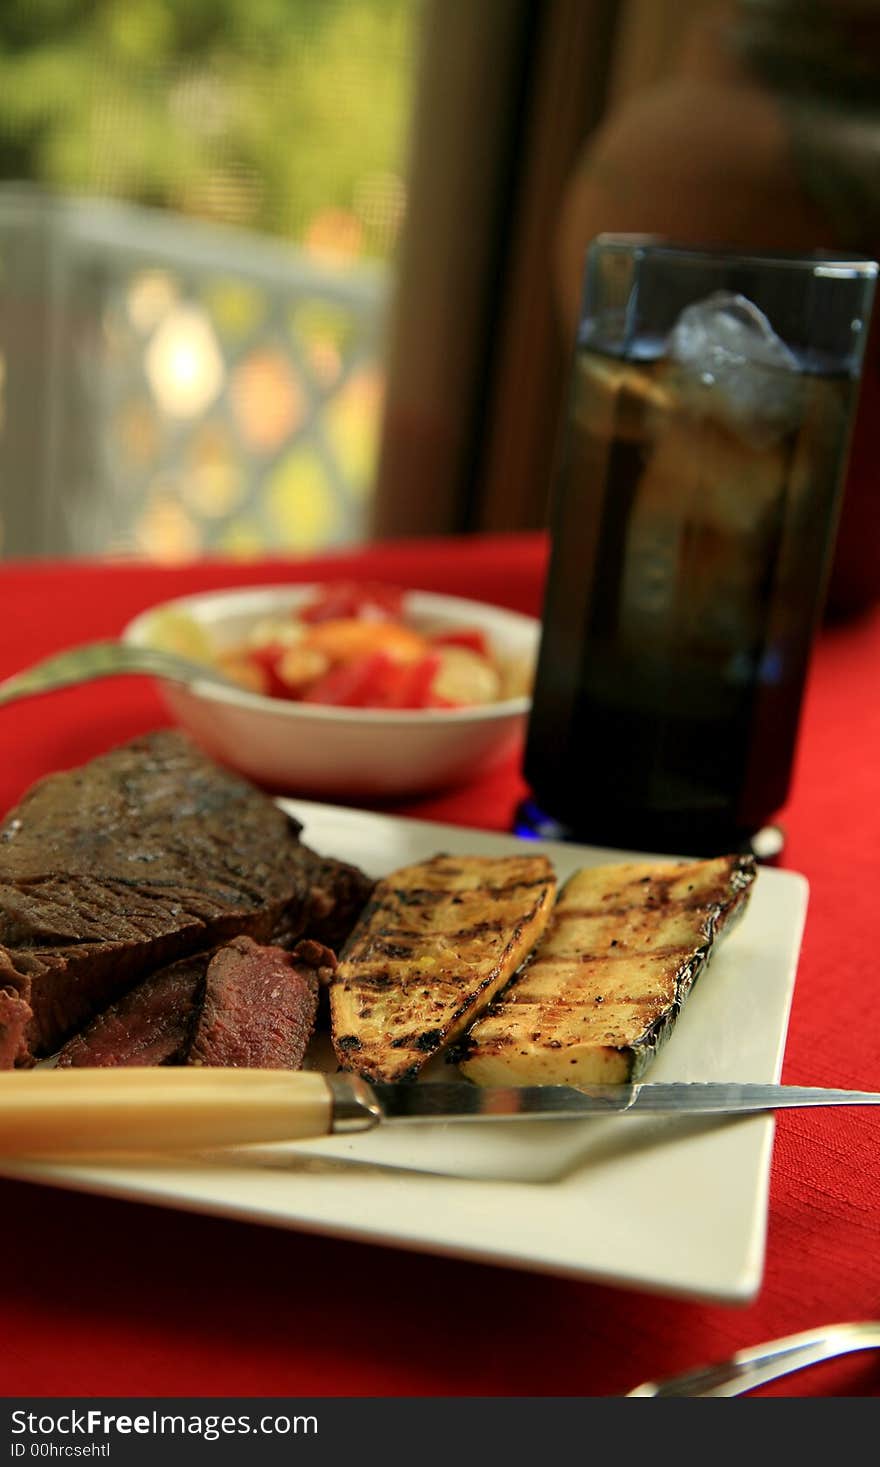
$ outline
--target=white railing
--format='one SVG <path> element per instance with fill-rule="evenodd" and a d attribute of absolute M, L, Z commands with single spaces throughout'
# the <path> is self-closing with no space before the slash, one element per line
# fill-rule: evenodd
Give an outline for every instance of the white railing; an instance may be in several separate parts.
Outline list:
<path fill-rule="evenodd" d="M 0 187 L 0 360 L 3 400 L 0 427 L 0 508 L 3 556 L 136 554 L 165 560 L 212 553 L 306 552 L 362 539 L 367 521 L 382 392 L 382 334 L 389 277 L 381 266 L 330 268 L 278 240 L 137 207 L 100 200 L 50 198 L 24 187 Z"/>

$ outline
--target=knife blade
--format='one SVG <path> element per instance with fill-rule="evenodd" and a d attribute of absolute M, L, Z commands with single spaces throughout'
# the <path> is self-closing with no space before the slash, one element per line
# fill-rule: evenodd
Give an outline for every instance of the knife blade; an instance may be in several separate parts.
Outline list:
<path fill-rule="evenodd" d="M 746 1115 L 797 1107 L 880 1104 L 880 1093 L 755 1083 L 698 1082 L 649 1083 L 583 1086 L 484 1087 L 459 1082 L 416 1085 L 373 1084 L 370 1088 L 381 1113 L 375 1123 L 384 1122 L 553 1120 L 578 1119 L 608 1115 Z M 334 1106 L 341 1123 L 343 1107 L 350 1104 L 355 1092 L 350 1077 L 328 1076 L 331 1088 L 339 1097 Z M 361 1107 L 370 1105 L 366 1097 L 354 1102 Z"/>
<path fill-rule="evenodd" d="M 174 1152 L 308 1139 L 370 1130 L 377 1126 L 420 1123 L 584 1120 L 605 1116 L 717 1116 L 753 1115 L 793 1107 L 878 1105 L 880 1093 L 754 1083 L 659 1083 L 571 1088 L 552 1086 L 509 1088 L 480 1087 L 466 1081 L 408 1084 L 370 1084 L 354 1075 L 301 1071 L 156 1067 L 113 1069 L 49 1069 L 0 1073 L 0 1157 L 63 1157 L 141 1152 Z"/>

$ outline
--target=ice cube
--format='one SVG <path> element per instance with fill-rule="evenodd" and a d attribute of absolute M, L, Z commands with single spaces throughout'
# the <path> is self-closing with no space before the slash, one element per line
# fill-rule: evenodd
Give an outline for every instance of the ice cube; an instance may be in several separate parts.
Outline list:
<path fill-rule="evenodd" d="M 688 405 L 723 424 L 756 449 L 767 448 L 796 427 L 802 412 L 802 387 L 797 358 L 775 332 L 765 313 L 741 294 L 718 292 L 682 310 L 667 341 L 667 354 L 679 367 L 679 389 Z"/>

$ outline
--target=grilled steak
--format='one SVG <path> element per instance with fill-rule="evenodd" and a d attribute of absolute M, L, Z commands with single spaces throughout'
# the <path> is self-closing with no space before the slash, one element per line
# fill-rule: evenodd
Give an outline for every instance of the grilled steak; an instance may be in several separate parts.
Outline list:
<path fill-rule="evenodd" d="M 204 1000 L 187 1060 L 189 1064 L 257 1068 L 300 1068 L 317 1013 L 319 969 L 335 965 L 334 955 L 314 942 L 303 942 L 290 954 L 277 947 L 261 947 L 245 936 L 222 947 L 211 959 L 207 969 Z"/>
<path fill-rule="evenodd" d="M 24 1036 L 32 1017 L 30 1007 L 12 989 L 0 988 L 0 1070 L 13 1068 L 18 1060 L 26 1056 L 27 1050 Z"/>
<path fill-rule="evenodd" d="M 172 1063 L 180 1059 L 188 1048 L 204 987 L 205 976 L 211 954 L 207 952 L 183 959 L 145 978 L 117 1002 L 105 1010 L 62 1048 L 57 1059 L 58 1067 L 151 1066 Z"/>
<path fill-rule="evenodd" d="M 379 882 L 344 951 L 330 993 L 333 1044 L 340 1064 L 371 1079 L 391 1081 L 413 1078 L 431 1057 L 456 1038 L 511 977 L 541 936 L 550 913 L 556 886 L 550 863 L 542 856 L 496 858 L 441 856 L 397 871 Z"/>
<path fill-rule="evenodd" d="M 673 864 L 629 864 L 583 869 L 572 876 L 563 889 L 544 938 L 531 962 L 465 1038 L 462 1072 L 482 1084 L 574 1084 L 627 1082 L 638 1079 L 671 1031 L 694 982 L 707 963 L 716 940 L 744 910 L 756 872 L 752 857 L 729 856 L 700 862 Z"/>
<path fill-rule="evenodd" d="M 304 861 L 304 873 L 310 888 L 305 918 L 299 905 L 289 914 L 285 912 L 271 938 L 273 944 L 287 948 L 303 937 L 313 939 L 337 953 L 343 948 L 376 883 L 357 867 L 333 858 L 320 856 L 303 844 L 301 848 Z"/>
<path fill-rule="evenodd" d="M 164 730 L 134 741 L 67 773 L 53 775 L 37 784 L 0 825 L 0 988 L 12 988 L 33 1011 L 26 1036 L 29 1055 L 43 1055 L 146 974 L 182 957 L 244 933 L 265 942 L 284 914 L 289 928 L 306 915 L 310 887 L 296 825 L 266 796 L 244 780 L 210 762 L 180 733 Z"/>

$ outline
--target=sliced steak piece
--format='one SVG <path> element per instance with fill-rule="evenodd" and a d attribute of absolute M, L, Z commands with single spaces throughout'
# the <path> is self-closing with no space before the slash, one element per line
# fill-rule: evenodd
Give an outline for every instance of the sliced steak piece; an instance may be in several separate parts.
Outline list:
<path fill-rule="evenodd" d="M 118 1001 L 100 1014 L 82 1031 L 67 1042 L 58 1055 L 57 1066 L 64 1067 L 153 1066 L 174 1063 L 187 1051 L 198 1013 L 211 953 L 205 952 L 178 961 L 143 980 Z"/>
<path fill-rule="evenodd" d="M 146 974 L 179 958 L 243 933 L 265 942 L 285 911 L 291 921 L 300 909 L 304 926 L 310 887 L 296 825 L 272 800 L 243 779 L 213 763 L 179 732 L 161 731 L 135 740 L 71 771 L 51 776 L 34 786 L 0 826 L 0 987 L 13 988 L 34 1012 L 26 1034 L 30 1055 L 50 1054 L 64 1038 Z"/>
<path fill-rule="evenodd" d="M 247 937 L 237 938 L 219 950 L 211 959 L 207 970 L 204 999 L 187 1062 L 207 1066 L 299 1069 L 316 1021 L 320 968 L 336 966 L 334 955 L 316 943 L 303 943 L 291 953 L 276 947 L 260 946 Z"/>
<path fill-rule="evenodd" d="M 343 947 L 374 890 L 375 881 L 354 865 L 320 855 L 302 844 L 306 878 L 310 886 L 304 926 L 301 905 L 289 913 L 285 912 L 271 939 L 273 944 L 288 948 L 303 937 L 313 939 L 338 953 Z"/>
<path fill-rule="evenodd" d="M 12 1068 L 28 1054 L 24 1035 L 33 1016 L 28 1004 L 13 990 L 6 988 L 0 988 L 0 1070 Z"/>

